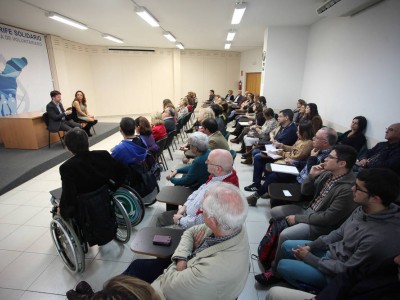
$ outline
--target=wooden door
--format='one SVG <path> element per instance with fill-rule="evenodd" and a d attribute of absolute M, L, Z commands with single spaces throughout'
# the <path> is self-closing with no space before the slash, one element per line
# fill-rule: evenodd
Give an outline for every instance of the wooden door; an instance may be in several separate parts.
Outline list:
<path fill-rule="evenodd" d="M 260 91 L 261 79 L 261 72 L 256 72 L 252 73 L 246 73 L 246 86 L 245 90 L 253 94 L 255 94 L 259 95 Z"/>

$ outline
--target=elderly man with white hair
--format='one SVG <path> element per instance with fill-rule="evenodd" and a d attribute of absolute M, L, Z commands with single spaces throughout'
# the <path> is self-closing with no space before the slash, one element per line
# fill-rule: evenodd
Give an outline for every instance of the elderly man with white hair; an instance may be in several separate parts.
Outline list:
<path fill-rule="evenodd" d="M 241 191 L 234 185 L 223 182 L 218 182 L 206 194 L 202 204 L 202 212 L 205 224 L 194 226 L 184 232 L 180 242 L 171 259 L 135 259 L 123 274 L 137 277 L 150 283 L 162 299 L 189 299 L 193 300 L 236 299 L 242 291 L 247 281 L 249 270 L 249 246 L 246 230 L 243 226 L 247 216 L 248 206 L 246 199 Z"/>
<path fill-rule="evenodd" d="M 206 299 L 210 300 L 217 299 L 234 299 L 239 296 L 247 280 L 249 269 L 249 248 L 247 234 L 243 225 L 246 219 L 248 207 L 246 199 L 236 186 L 223 182 L 215 184 L 207 193 L 202 205 L 202 211 L 205 224 L 195 226 L 185 231 L 177 248 L 172 257 L 172 263 L 152 284 L 153 288 L 158 292 L 162 299 L 182 299 L 201 300 Z"/>
<path fill-rule="evenodd" d="M 239 181 L 236 172 L 233 168 L 233 157 L 229 151 L 222 149 L 216 149 L 211 151 L 205 163 L 208 171 L 211 174 L 206 183 L 202 185 L 188 197 L 184 205 L 178 210 L 167 211 L 162 213 L 157 220 L 157 227 L 169 226 L 178 227 L 185 229 L 192 227 L 192 226 L 204 223 L 202 214 L 198 213 L 203 199 L 206 192 L 211 189 L 214 184 L 221 181 L 229 183 L 239 187 Z"/>

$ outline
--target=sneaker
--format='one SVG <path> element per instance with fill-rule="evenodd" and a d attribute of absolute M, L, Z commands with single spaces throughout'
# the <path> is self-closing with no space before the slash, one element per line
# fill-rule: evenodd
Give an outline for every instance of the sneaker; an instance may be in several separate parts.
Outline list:
<path fill-rule="evenodd" d="M 248 158 L 247 158 L 243 161 L 240 162 L 243 164 L 248 165 L 252 165 L 253 163 L 252 157 Z"/>
<path fill-rule="evenodd" d="M 256 281 L 260 284 L 264 286 L 269 286 L 273 284 L 275 284 L 281 281 L 281 279 L 273 275 L 272 271 L 266 271 L 266 272 L 256 275 L 255 276 Z"/>
<path fill-rule="evenodd" d="M 259 187 L 259 184 L 254 183 L 250 185 L 245 187 L 244 190 L 247 191 L 257 191 Z"/>
<path fill-rule="evenodd" d="M 236 138 L 232 139 L 231 138 L 230 142 L 233 143 L 239 144 L 240 141 Z"/>
<path fill-rule="evenodd" d="M 255 193 L 254 193 L 246 198 L 249 206 L 256 206 L 257 202 L 257 201 L 260 197 L 256 191 Z"/>
<path fill-rule="evenodd" d="M 91 286 L 85 281 L 80 281 L 77 285 L 75 289 L 78 293 L 86 295 L 91 296 L 95 293 L 94 292 Z"/>

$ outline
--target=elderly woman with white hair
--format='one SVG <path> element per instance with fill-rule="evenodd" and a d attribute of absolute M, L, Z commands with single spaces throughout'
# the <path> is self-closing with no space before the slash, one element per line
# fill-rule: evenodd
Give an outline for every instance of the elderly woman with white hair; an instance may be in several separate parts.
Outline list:
<path fill-rule="evenodd" d="M 171 171 L 171 174 L 166 177 L 166 179 L 171 181 L 173 184 L 177 185 L 188 186 L 196 188 L 205 183 L 209 175 L 205 161 L 207 160 L 210 152 L 208 148 L 208 138 L 206 134 L 199 132 L 195 132 L 189 137 L 188 142 L 191 151 L 194 155 L 196 157 L 191 164 L 182 167 Z M 175 175 L 179 173 L 185 174 L 180 178 L 175 178 Z"/>

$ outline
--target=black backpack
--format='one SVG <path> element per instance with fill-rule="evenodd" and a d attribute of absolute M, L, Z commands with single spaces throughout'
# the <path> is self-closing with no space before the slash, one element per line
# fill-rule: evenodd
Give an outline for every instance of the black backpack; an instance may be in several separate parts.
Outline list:
<path fill-rule="evenodd" d="M 258 248 L 258 258 L 260 262 L 264 268 L 266 270 L 270 269 L 276 253 L 280 234 L 284 229 L 288 227 L 286 220 L 284 219 L 277 221 L 271 218 L 269 227 L 265 235 L 261 241 Z"/>
<path fill-rule="evenodd" d="M 77 220 L 85 240 L 88 242 L 89 246 L 100 245 L 98 246 L 104 245 L 111 241 L 116 236 L 117 228 L 117 224 L 114 209 L 112 204 L 110 192 L 108 186 L 104 184 L 104 186 L 93 192 L 78 195 L 79 216 Z"/>

